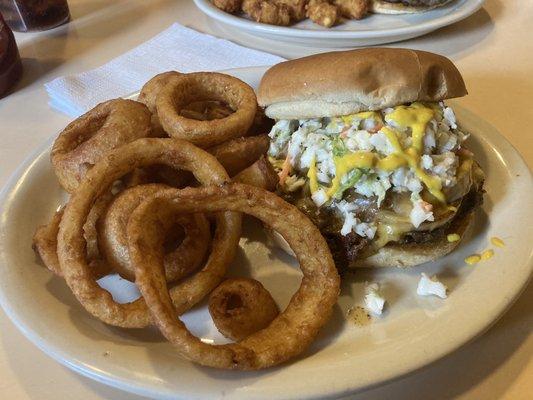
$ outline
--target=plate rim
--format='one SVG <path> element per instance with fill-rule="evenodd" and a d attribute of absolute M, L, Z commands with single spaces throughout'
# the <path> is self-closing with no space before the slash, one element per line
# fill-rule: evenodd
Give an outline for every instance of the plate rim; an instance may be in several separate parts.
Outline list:
<path fill-rule="evenodd" d="M 457 22 L 468 17 L 481 9 L 484 4 L 485 0 L 466 0 L 462 7 L 452 13 L 448 14 L 436 19 L 431 19 L 415 26 L 408 26 L 389 29 L 354 31 L 315 30 L 301 29 L 272 25 L 260 23 L 227 13 L 217 8 L 208 0 L 193 0 L 195 4 L 204 14 L 217 21 L 236 28 L 240 28 L 250 32 L 254 32 L 278 36 L 283 36 L 306 39 L 363 39 L 384 38 L 393 36 L 410 35 L 422 35 L 429 32 Z M 394 14 L 389 16 L 394 18 Z"/>
<path fill-rule="evenodd" d="M 99 382 L 128 392 L 151 397 L 176 398 L 193 398 L 192 393 L 177 393 L 164 386 L 155 387 L 133 379 L 106 373 L 106 371 L 84 363 L 62 350 L 60 346 L 51 345 L 47 340 L 32 330 L 30 325 L 22 320 L 18 316 L 9 306 L 9 300 L 0 289 L 0 305 L 8 317 L 30 342 L 36 345 L 39 349 L 52 358 L 75 372 Z M 322 398 L 331 398 L 361 391 L 399 379 L 426 367 L 467 344 L 490 328 L 508 309 L 521 294 L 527 286 L 532 277 L 533 261 L 533 247 L 528 257 L 526 266 L 529 270 L 528 278 L 522 281 L 520 285 L 510 297 L 502 299 L 500 306 L 491 316 L 487 317 L 481 329 L 473 329 L 463 341 L 455 341 L 453 345 L 435 352 L 423 362 L 398 369 L 396 373 L 391 373 L 372 383 L 358 386 L 345 386 L 334 390 L 308 395 L 307 399 Z M 55 139 L 54 134 L 37 147 L 14 171 L 0 192 L 0 217 L 4 215 L 10 197 L 17 185 L 34 163 L 38 161 L 47 151 Z M 495 127 L 489 138 L 498 150 L 509 151 L 532 181 L 531 170 L 518 150 Z M 243 73 L 260 74 L 265 71 L 265 67 L 251 67 L 224 71 L 228 73 Z M 0 268 L 6 264 L 6 250 L 4 238 L 5 230 L 1 231 L 0 238 Z M 488 121 L 462 106 L 454 105 L 459 109 L 466 111 L 487 124 L 492 126 Z M 0 218 L 0 228 L 5 223 Z"/>

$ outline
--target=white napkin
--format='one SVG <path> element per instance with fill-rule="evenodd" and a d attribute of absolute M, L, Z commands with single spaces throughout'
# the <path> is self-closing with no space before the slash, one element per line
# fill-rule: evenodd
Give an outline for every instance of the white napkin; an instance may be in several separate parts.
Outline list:
<path fill-rule="evenodd" d="M 284 61 L 281 57 L 237 45 L 229 41 L 198 32 L 178 24 L 174 24 L 167 29 L 148 41 L 117 58 L 98 68 L 76 75 L 58 78 L 44 85 L 50 98 L 49 106 L 72 117 L 77 117 L 101 102 L 110 99 L 128 95 L 140 89 L 144 83 L 157 74 L 165 71 L 176 70 L 181 72 L 212 71 L 243 67 L 272 65 Z"/>

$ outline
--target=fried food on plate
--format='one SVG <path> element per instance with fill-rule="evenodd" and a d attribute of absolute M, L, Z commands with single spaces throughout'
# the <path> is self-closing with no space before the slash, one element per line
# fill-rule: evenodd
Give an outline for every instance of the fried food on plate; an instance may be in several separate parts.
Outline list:
<path fill-rule="evenodd" d="M 90 271 L 94 279 L 98 279 L 111 273 L 112 269 L 110 265 L 100 252 L 97 235 L 97 223 L 104 213 L 113 198 L 112 193 L 106 192 L 97 199 L 91 209 L 83 227 L 83 235 L 86 245 L 87 258 Z M 57 252 L 57 237 L 59 230 L 59 225 L 64 212 L 64 207 L 61 207 L 54 215 L 48 224 L 38 227 L 33 237 L 32 246 L 34 250 L 40 257 L 46 268 L 58 276 L 63 276 L 59 263 Z"/>
<path fill-rule="evenodd" d="M 321 328 L 328 320 L 339 293 L 340 279 L 326 242 L 315 225 L 296 208 L 271 192 L 235 182 L 222 185 L 196 188 L 174 189 L 158 192 L 137 207 L 130 218 L 128 232 L 130 256 L 136 270 L 136 282 L 157 326 L 182 357 L 202 365 L 225 369 L 257 370 L 280 364 L 301 353 L 311 344 Z M 167 288 L 162 266 L 161 249 L 162 235 L 158 233 L 157 226 L 163 217 L 158 211 L 169 210 L 182 213 L 199 213 L 242 212 L 254 216 L 281 234 L 294 250 L 303 273 L 302 283 L 284 311 L 265 328 L 254 333 L 239 342 L 223 345 L 213 345 L 205 343 L 190 333 L 173 306 Z"/>
<path fill-rule="evenodd" d="M 270 141 L 264 133 L 272 124 L 258 107 L 254 91 L 243 82 L 228 75 L 213 73 L 182 74 L 173 71 L 158 75 L 144 85 L 138 101 L 114 100 L 100 105 L 69 125 L 55 142 L 51 160 L 63 185 L 71 191 L 68 203 L 56 213 L 48 224 L 38 228 L 32 244 L 47 268 L 64 279 L 78 301 L 90 314 L 107 324 L 124 328 L 141 328 L 155 324 L 183 357 L 199 364 L 224 369 L 257 370 L 280 364 L 298 355 L 309 346 L 328 319 L 339 293 L 339 277 L 326 242 L 312 222 L 296 208 L 275 194 L 279 179 L 277 172 L 266 156 Z M 230 279 L 221 284 L 238 249 L 241 233 L 242 212 L 258 218 L 292 247 L 304 274 L 301 286 L 281 315 L 270 293 L 258 282 L 251 279 Z M 209 308 L 218 329 L 237 343 L 218 346 L 205 344 L 190 333 L 178 318 L 211 294 Z M 96 281 L 101 277 L 115 272 L 136 284 L 142 296 L 128 303 L 120 303 Z M 288 0 L 275 6 L 288 14 L 290 6 L 295 14 L 305 2 Z"/>
<path fill-rule="evenodd" d="M 164 86 L 177 77 L 181 75 L 181 73 L 174 71 L 168 71 L 155 76 L 143 85 L 138 97 L 138 101 L 146 105 L 152 114 L 151 118 L 152 128 L 155 137 L 163 137 L 167 136 L 158 118 L 157 114 L 155 101 L 159 93 Z"/>
<path fill-rule="evenodd" d="M 265 189 L 269 191 L 273 191 L 276 189 L 279 179 L 278 175 L 268 160 L 263 156 L 253 164 L 236 175 L 232 180 L 236 182 L 242 183 Z"/>
<path fill-rule="evenodd" d="M 156 114 L 156 100 L 158 95 L 162 88 L 166 86 L 170 82 L 176 78 L 182 75 L 180 72 L 174 71 L 168 71 L 163 73 L 162 73 L 155 76 L 143 85 L 140 92 L 138 97 L 138 101 L 146 105 L 152 114 Z"/>
<path fill-rule="evenodd" d="M 234 14 L 240 12 L 242 6 L 243 0 L 212 0 L 213 4 L 218 8 L 226 12 Z"/>
<path fill-rule="evenodd" d="M 115 302 L 110 294 L 96 283 L 91 273 L 86 256 L 83 235 L 83 226 L 92 205 L 102 191 L 122 176 L 135 169 L 153 164 L 165 164 L 177 169 L 183 169 L 191 171 L 202 185 L 219 185 L 230 180 L 224 169 L 213 156 L 188 142 L 176 139 L 162 139 L 150 138 L 135 141 L 108 153 L 89 171 L 87 176 L 72 195 L 65 209 L 58 235 L 58 258 L 65 281 L 82 305 L 93 315 L 108 324 L 123 327 L 143 327 L 152 323 L 143 298 L 130 303 L 122 304 Z M 202 269 L 186 281 L 171 288 L 170 294 L 174 301 L 177 312 L 181 314 L 199 302 L 218 285 L 235 254 L 240 236 L 241 216 L 237 213 L 216 213 L 216 228 L 209 257 Z"/>
<path fill-rule="evenodd" d="M 307 16 L 314 22 L 320 25 L 327 27 L 331 27 L 338 21 L 339 15 L 338 9 L 335 5 L 331 4 L 326 0 L 310 0 L 307 6 Z"/>
<path fill-rule="evenodd" d="M 170 82 L 161 89 L 156 100 L 156 106 L 158 117 L 165 131 L 172 137 L 186 140 L 201 147 L 209 147 L 246 134 L 252 125 L 257 111 L 257 103 L 254 91 L 250 86 L 235 77 L 215 72 L 202 72 L 198 73 L 183 74 Z M 179 113 L 190 103 L 202 100 L 211 100 L 224 101 L 235 112 L 224 118 L 210 121 L 201 121 L 187 118 Z"/>
<path fill-rule="evenodd" d="M 297 22 L 302 20 L 306 18 L 306 7 L 309 0 L 273 0 L 276 4 L 280 5 L 284 5 L 288 8 L 290 17 L 292 22 Z"/>
<path fill-rule="evenodd" d="M 361 19 L 367 15 L 369 11 L 370 7 L 370 0 L 332 0 L 337 7 L 341 16 L 350 19 Z"/>
<path fill-rule="evenodd" d="M 242 11 L 257 22 L 281 26 L 287 26 L 298 22 L 308 18 L 314 22 L 328 28 L 336 24 L 341 17 L 349 19 L 360 19 L 367 15 L 370 10 L 372 0 L 244 0 L 242 3 Z M 218 4 L 221 0 L 213 0 L 213 4 L 225 12 L 236 13 L 236 11 L 228 11 L 228 9 L 234 9 L 234 5 Z M 445 0 L 410 0 L 413 1 L 427 1 L 432 2 Z M 378 8 L 378 1 L 374 4 L 374 8 Z M 392 7 L 400 7 L 397 3 Z"/>
<path fill-rule="evenodd" d="M 100 104 L 68 125 L 59 135 L 52 148 L 51 159 L 56 175 L 61 185 L 67 192 L 72 193 L 77 187 L 80 181 L 88 170 L 105 154 L 109 151 L 140 138 L 151 136 L 150 112 L 144 104 L 132 100 L 114 99 Z"/>
<path fill-rule="evenodd" d="M 234 111 L 222 101 L 212 100 L 208 100 L 206 101 L 198 101 L 188 104 L 186 108 L 182 109 L 180 114 L 185 117 L 191 119 L 195 119 L 201 121 L 208 121 L 212 120 L 225 118 L 232 114 Z"/>
<path fill-rule="evenodd" d="M 267 152 L 269 144 L 269 139 L 267 135 L 258 135 L 230 140 L 219 145 L 212 147 L 206 150 L 214 156 L 222 165 L 226 170 L 230 176 L 233 176 L 251 165 Z"/>
<path fill-rule="evenodd" d="M 250 166 L 258 160 L 268 151 L 269 141 L 267 135 L 258 135 L 229 140 L 221 144 L 205 149 L 208 152 L 216 157 L 231 177 L 239 173 Z M 160 165 L 156 164 L 141 169 L 137 169 L 128 176 L 127 182 L 134 182 L 135 184 L 152 183 L 161 183 L 178 188 L 184 187 L 194 181 L 194 177 L 189 171 L 177 170 L 165 165 Z"/>
<path fill-rule="evenodd" d="M 163 221 L 161 228 L 167 237 L 167 242 L 165 247 L 164 264 L 167 282 L 171 283 L 181 279 L 199 268 L 204 260 L 210 243 L 210 230 L 208 220 L 202 214 L 190 215 L 180 215 L 176 214 Z M 158 191 L 170 187 L 162 184 L 145 184 L 126 189 L 117 195 L 108 207 L 103 217 L 98 224 L 98 241 L 100 250 L 113 268 L 117 272 L 124 278 L 133 282 L 135 278 L 135 272 L 131 264 L 127 246 L 127 240 L 126 229 L 129 218 L 134 209 L 144 200 Z"/>
<path fill-rule="evenodd" d="M 260 330 L 267 327 L 276 317 L 279 313 L 278 307 L 271 295 L 263 286 L 261 283 L 253 279 L 245 278 L 230 278 L 222 282 L 210 295 L 208 309 L 215 325 L 219 331 L 226 337 L 236 341 L 239 341 Z"/>
<path fill-rule="evenodd" d="M 284 4 L 279 4 L 270 0 L 243 0 L 242 8 L 244 12 L 257 22 L 274 25 L 283 26 L 287 26 L 291 24 L 291 16 L 290 9 Z"/>
<path fill-rule="evenodd" d="M 62 274 L 57 256 L 57 235 L 59 230 L 59 226 L 63 213 L 63 208 L 55 212 L 50 222 L 45 225 L 42 225 L 38 227 L 33 237 L 32 243 L 32 247 L 34 250 L 40 257 L 45 267 L 56 275 L 62 276 Z"/>

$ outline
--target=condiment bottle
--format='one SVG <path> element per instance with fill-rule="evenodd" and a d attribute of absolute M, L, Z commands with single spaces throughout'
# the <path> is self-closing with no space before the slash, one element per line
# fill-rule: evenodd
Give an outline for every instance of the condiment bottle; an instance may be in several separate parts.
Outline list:
<path fill-rule="evenodd" d="M 0 14 L 0 98 L 4 96 L 8 91 L 19 79 L 22 73 L 22 66 L 17 45 L 13 33 Z"/>
<path fill-rule="evenodd" d="M 21 32 L 46 30 L 56 27 L 69 21 L 70 15 L 68 4 L 66 0 L 0 0 L 0 13 L 2 13 L 7 23 L 13 30 Z"/>

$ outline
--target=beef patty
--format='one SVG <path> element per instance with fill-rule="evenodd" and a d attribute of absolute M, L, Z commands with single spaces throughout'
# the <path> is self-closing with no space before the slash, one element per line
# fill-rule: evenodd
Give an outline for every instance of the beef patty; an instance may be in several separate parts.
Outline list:
<path fill-rule="evenodd" d="M 343 222 L 339 216 L 335 213 L 326 209 L 318 209 L 309 197 L 292 193 L 288 194 L 282 192 L 278 194 L 289 202 L 295 205 L 311 219 L 315 225 L 319 228 L 327 243 L 330 249 L 337 268 L 341 274 L 348 270 L 348 265 L 359 257 L 369 244 L 369 240 L 358 235 L 354 231 L 344 236 L 340 232 Z M 471 191 L 464 196 L 460 206 L 454 218 L 438 228 L 431 231 L 412 231 L 405 234 L 399 243 L 401 244 L 416 243 L 427 243 L 438 239 L 448 234 L 450 229 L 455 221 L 465 218 L 466 215 L 482 204 L 484 191 L 481 185 L 473 185 Z"/>

